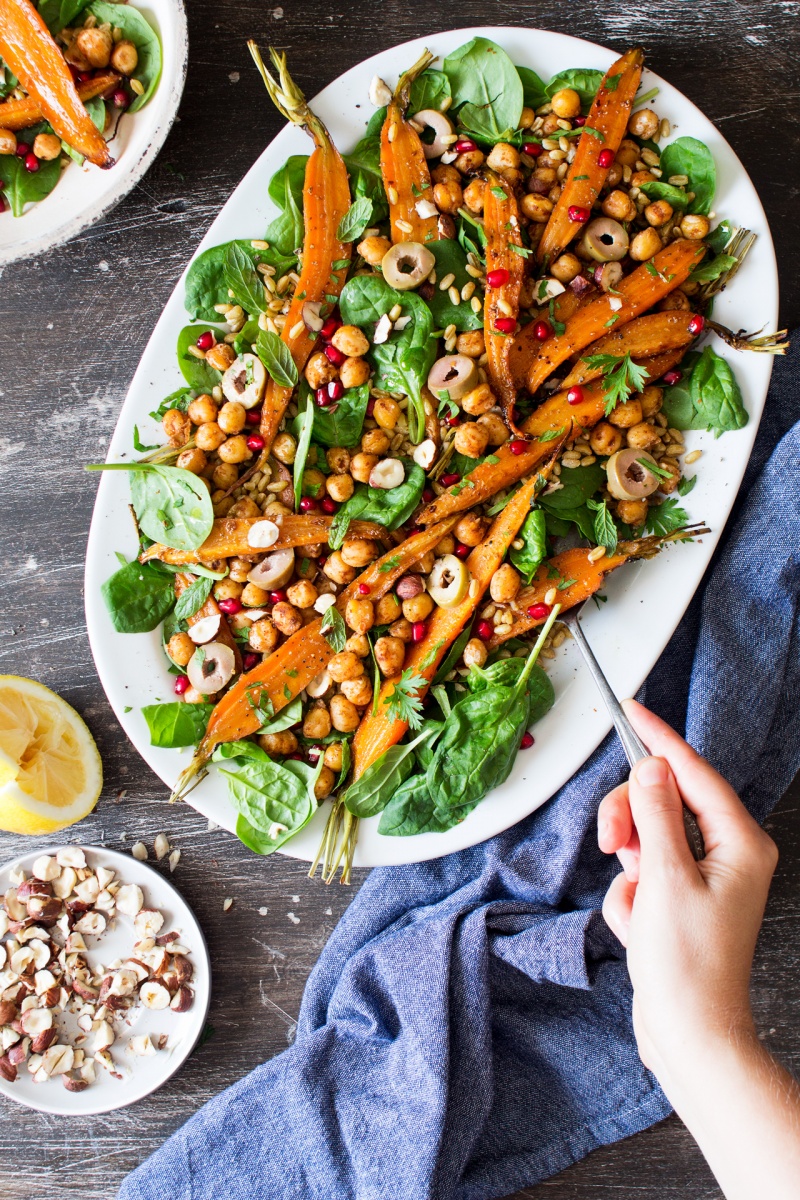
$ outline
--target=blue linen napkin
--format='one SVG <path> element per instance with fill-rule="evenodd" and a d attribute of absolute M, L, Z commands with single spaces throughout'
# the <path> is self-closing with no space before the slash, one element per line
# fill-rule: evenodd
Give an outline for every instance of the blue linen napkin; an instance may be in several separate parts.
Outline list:
<path fill-rule="evenodd" d="M 612 734 L 546 807 L 487 843 L 430 863 L 372 871 L 325 948 L 306 988 L 294 1045 L 210 1102 L 122 1184 L 121 1200 L 250 1200 L 259 1196 L 277 1200 L 490 1200 L 553 1175 L 595 1148 L 645 1128 L 670 1113 L 669 1102 L 637 1056 L 631 1023 L 631 990 L 622 948 L 605 925 L 598 910 L 618 863 L 598 852 L 595 815 L 600 797 L 627 776 L 627 764 Z M 799 344 L 790 357 L 777 361 L 768 406 L 735 515 L 707 579 L 647 682 L 642 699 L 676 728 L 728 778 L 762 821 L 800 767 L 800 665 L 798 615 L 800 584 L 800 427 Z"/>

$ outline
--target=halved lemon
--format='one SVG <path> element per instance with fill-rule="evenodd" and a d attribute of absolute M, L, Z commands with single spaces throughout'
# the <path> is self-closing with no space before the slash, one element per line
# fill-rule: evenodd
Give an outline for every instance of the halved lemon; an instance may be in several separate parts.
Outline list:
<path fill-rule="evenodd" d="M 0 830 L 27 835 L 49 834 L 74 824 L 93 810 L 102 789 L 102 763 L 94 740 L 84 721 L 68 703 L 40 682 L 4 674 L 0 678 Z"/>

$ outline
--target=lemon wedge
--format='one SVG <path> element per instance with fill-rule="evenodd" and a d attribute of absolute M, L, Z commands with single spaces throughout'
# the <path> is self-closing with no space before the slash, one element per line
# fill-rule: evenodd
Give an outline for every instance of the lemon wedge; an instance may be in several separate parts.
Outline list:
<path fill-rule="evenodd" d="M 10 675 L 0 675 L 0 830 L 27 835 L 49 834 L 74 824 L 90 813 L 97 803 L 102 787 L 102 763 L 94 740 L 84 721 L 66 701 L 38 682 Z"/>

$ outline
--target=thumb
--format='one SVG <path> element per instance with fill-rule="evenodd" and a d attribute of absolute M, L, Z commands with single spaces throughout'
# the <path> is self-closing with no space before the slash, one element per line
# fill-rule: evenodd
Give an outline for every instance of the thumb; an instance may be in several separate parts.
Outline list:
<path fill-rule="evenodd" d="M 642 875 L 646 869 L 647 862 L 671 858 L 692 861 L 683 822 L 682 801 L 673 773 L 665 759 L 658 757 L 648 757 L 637 763 L 630 776 L 629 797 L 631 811 L 641 844 Z"/>

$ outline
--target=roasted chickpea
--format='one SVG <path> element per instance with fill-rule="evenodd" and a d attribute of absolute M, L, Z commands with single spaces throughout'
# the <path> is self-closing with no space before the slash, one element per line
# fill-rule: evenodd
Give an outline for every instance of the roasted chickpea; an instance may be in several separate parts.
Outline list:
<path fill-rule="evenodd" d="M 638 399 L 632 398 L 623 403 L 618 404 L 609 415 L 608 420 L 613 426 L 622 429 L 626 429 L 638 424 L 643 420 L 642 405 Z"/>
<path fill-rule="evenodd" d="M 644 210 L 644 215 L 649 224 L 654 227 L 660 227 L 667 223 L 673 215 L 673 207 L 665 200 L 658 200 L 646 206 Z"/>
<path fill-rule="evenodd" d="M 370 366 L 366 359 L 357 357 L 348 357 L 340 367 L 340 379 L 343 386 L 348 389 L 358 387 L 364 384 L 369 380 L 371 372 Z"/>
<path fill-rule="evenodd" d="M 12 155 L 16 152 L 17 146 L 17 141 L 16 134 L 12 131 L 4 128 L 0 128 L 0 155 Z"/>
<path fill-rule="evenodd" d="M 376 623 L 380 625 L 388 625 L 399 618 L 402 612 L 400 600 L 394 592 L 390 592 L 378 600 L 375 611 Z"/>
<path fill-rule="evenodd" d="M 487 159 L 487 166 L 498 172 L 518 168 L 520 164 L 520 154 L 514 146 L 508 143 L 498 142 L 492 149 Z"/>
<path fill-rule="evenodd" d="M 345 614 L 345 620 L 348 627 L 358 633 L 364 633 L 374 625 L 374 606 L 368 598 L 357 597 L 348 601 Z"/>
<path fill-rule="evenodd" d="M 623 180 L 624 174 L 624 170 L 622 165 L 615 161 L 608 170 L 605 178 L 604 187 L 608 189 L 613 189 Z"/>
<path fill-rule="evenodd" d="M 349 732 L 357 729 L 361 719 L 359 712 L 353 703 L 345 695 L 340 694 L 332 696 L 330 707 L 333 726 L 338 732 Z"/>
<path fill-rule="evenodd" d="M 521 199 L 521 207 L 523 214 L 535 223 L 547 223 L 554 207 L 554 202 L 544 196 L 530 192 Z"/>
<path fill-rule="evenodd" d="M 239 434 L 246 424 L 246 409 L 237 402 L 228 402 L 218 411 L 217 422 L 222 430 L 227 434 L 232 435 Z"/>
<path fill-rule="evenodd" d="M 459 519 L 453 531 L 458 542 L 471 547 L 477 546 L 483 539 L 485 528 L 484 520 L 476 513 L 468 513 Z"/>
<path fill-rule="evenodd" d="M 252 613 L 241 609 L 239 612 L 227 615 L 227 620 L 230 627 L 234 634 L 248 632 L 252 626 L 253 622 L 253 617 Z"/>
<path fill-rule="evenodd" d="M 218 447 L 218 455 L 222 461 L 234 464 L 241 463 L 252 457 L 253 452 L 248 447 L 246 437 L 240 434 L 229 438 Z"/>
<path fill-rule="evenodd" d="M 214 509 L 214 517 L 221 518 L 228 516 L 231 509 L 234 503 L 233 497 L 223 495 L 221 499 L 213 501 Z"/>
<path fill-rule="evenodd" d="M 169 409 L 162 418 L 162 427 L 171 445 L 177 448 L 183 446 L 191 435 L 191 422 L 187 414 L 183 413 L 176 409 Z"/>
<path fill-rule="evenodd" d="M 478 426 L 486 430 L 488 437 L 488 443 L 493 446 L 498 446 L 504 444 L 508 439 L 510 435 L 507 427 L 502 419 L 497 413 L 489 412 L 479 417 L 477 422 Z"/>
<path fill-rule="evenodd" d="M 346 563 L 340 551 L 334 551 L 327 558 L 322 569 L 324 574 L 335 583 L 340 584 L 348 584 L 354 580 L 356 576 L 356 569 Z"/>
<path fill-rule="evenodd" d="M 405 641 L 393 636 L 384 636 L 377 639 L 374 647 L 376 660 L 383 676 L 391 676 L 399 673 L 402 669 L 405 656 Z"/>
<path fill-rule="evenodd" d="M 176 461 L 176 466 L 183 469 L 191 471 L 193 474 L 200 475 L 205 469 L 207 465 L 207 456 L 203 449 L 196 447 L 181 452 Z"/>
<path fill-rule="evenodd" d="M 345 563 L 349 566 L 361 569 L 380 556 L 381 549 L 378 543 L 370 539 L 347 536 L 343 541 L 340 552 Z"/>
<path fill-rule="evenodd" d="M 127 39 L 123 39 L 114 46 L 111 54 L 110 65 L 122 75 L 131 76 L 138 65 L 138 52 L 134 43 Z"/>
<path fill-rule="evenodd" d="M 364 666 L 360 657 L 347 649 L 336 654 L 329 660 L 327 669 L 331 677 L 335 682 L 340 683 L 350 679 L 354 679 L 364 673 Z"/>
<path fill-rule="evenodd" d="M 236 465 L 222 462 L 215 465 L 212 476 L 212 480 L 215 486 L 220 489 L 226 491 L 235 484 L 239 474 Z"/>
<path fill-rule="evenodd" d="M 461 401 L 461 408 L 470 415 L 479 416 L 491 410 L 497 404 L 497 399 L 488 384 L 482 383 L 464 395 Z"/>
<path fill-rule="evenodd" d="M 433 190 L 433 201 L 440 212 L 449 213 L 455 213 L 463 204 L 463 193 L 459 182 L 449 181 L 435 184 Z"/>
<path fill-rule="evenodd" d="M 616 160 L 622 167 L 627 166 L 634 167 L 635 163 L 640 159 L 641 154 L 641 150 L 637 143 L 629 138 L 625 138 L 621 143 L 616 154 Z"/>
<path fill-rule="evenodd" d="M 413 631 L 411 623 L 404 617 L 401 617 L 390 625 L 388 631 L 388 635 L 405 643 L 410 643 L 413 639 Z"/>
<path fill-rule="evenodd" d="M 243 588 L 241 595 L 241 602 L 247 607 L 258 608 L 268 603 L 269 599 L 269 592 L 255 584 L 248 582 Z M 281 627 L 278 622 L 275 622 L 280 629 Z"/>
<path fill-rule="evenodd" d="M 326 460 L 331 471 L 335 473 L 342 473 L 347 472 L 350 464 L 350 453 L 347 449 L 340 447 L 332 447 L 326 450 Z"/>
<path fill-rule="evenodd" d="M 660 411 L 663 401 L 663 389 L 656 386 L 651 386 L 644 388 L 638 397 L 644 419 L 650 418 Z"/>
<path fill-rule="evenodd" d="M 304 737 L 311 739 L 317 739 L 327 737 L 331 730 L 331 717 L 324 700 L 317 700 L 307 711 L 304 717 L 302 728 Z"/>
<path fill-rule="evenodd" d="M 361 658 L 365 658 L 369 657 L 371 652 L 369 640 L 365 634 L 357 634 L 353 633 L 345 642 L 345 650 L 350 652 Z"/>
<path fill-rule="evenodd" d="M 279 433 L 275 439 L 272 448 L 272 454 L 277 460 L 285 465 L 290 465 L 294 462 L 296 454 L 296 442 L 292 435 L 285 433 Z"/>
<path fill-rule="evenodd" d="M 619 519 L 626 524 L 634 528 L 643 525 L 647 517 L 648 503 L 646 499 L 631 501 L 629 500 L 617 502 L 616 508 Z"/>
<path fill-rule="evenodd" d="M 183 702 L 192 704 L 207 703 L 209 700 L 209 696 L 201 692 L 197 689 L 193 687 L 189 687 L 183 695 Z"/>
<path fill-rule="evenodd" d="M 529 183 L 529 191 L 542 195 L 546 195 L 557 180 L 557 172 L 555 168 L 541 165 L 543 155 L 537 161 L 538 165 L 531 175 Z"/>
<path fill-rule="evenodd" d="M 357 707 L 364 707 L 373 701 L 373 687 L 366 674 L 354 680 L 344 681 L 341 685 L 341 693 Z"/>
<path fill-rule="evenodd" d="M 441 164 L 431 170 L 431 179 L 433 184 L 452 182 L 460 183 L 460 173 L 453 165 L 445 164 Z"/>
<path fill-rule="evenodd" d="M 605 457 L 617 452 L 623 445 L 623 434 L 607 421 L 600 421 L 591 432 L 589 440 L 591 449 L 594 454 Z"/>
<path fill-rule="evenodd" d="M 486 156 L 479 150 L 475 150 L 460 154 L 455 161 L 454 165 L 461 174 L 470 174 L 476 172 L 483 164 Z"/>
<path fill-rule="evenodd" d="M 219 342 L 206 353 L 206 362 L 216 370 L 220 372 L 224 372 L 232 365 L 236 358 L 236 354 L 232 346 L 224 342 Z"/>
<path fill-rule="evenodd" d="M 426 620 L 432 612 L 434 607 L 434 603 L 428 592 L 423 592 L 402 602 L 402 610 L 404 618 L 412 623 Z"/>
<path fill-rule="evenodd" d="M 447 534 L 434 546 L 434 553 L 435 557 L 443 557 L 449 554 L 454 553 L 456 545 L 455 539 L 451 534 Z"/>
<path fill-rule="evenodd" d="M 483 666 L 488 656 L 488 650 L 486 645 L 480 638 L 472 638 L 467 643 L 463 652 L 463 661 L 466 666 L 470 666 L 475 665 L 479 667 Z"/>
<path fill-rule="evenodd" d="M 654 228 L 648 228 L 637 234 L 632 240 L 629 247 L 629 254 L 632 260 L 640 262 L 647 261 L 662 249 L 661 239 Z"/>
<path fill-rule="evenodd" d="M 243 584 L 228 577 L 218 581 L 214 584 L 212 589 L 215 600 L 239 599 L 243 592 Z"/>
<path fill-rule="evenodd" d="M 632 114 L 628 124 L 628 132 L 636 137 L 646 140 L 651 140 L 658 131 L 660 123 L 659 118 L 653 110 L 648 108 L 643 108 Z"/>
<path fill-rule="evenodd" d="M 473 213 L 478 214 L 483 211 L 485 195 L 486 185 L 485 181 L 478 178 L 473 178 L 464 190 L 463 195 L 464 204 L 469 211 Z"/>
<path fill-rule="evenodd" d="M 287 600 L 298 609 L 307 609 L 312 608 L 318 596 L 317 588 L 308 580 L 300 580 L 287 588 Z"/>
<path fill-rule="evenodd" d="M 520 128 L 532 128 L 535 122 L 536 118 L 534 109 L 528 107 L 524 107 L 521 114 L 519 124 Z"/>
<path fill-rule="evenodd" d="M 201 425 L 217 421 L 218 407 L 212 397 L 207 394 L 202 394 L 190 402 L 186 413 L 194 425 Z"/>
<path fill-rule="evenodd" d="M 337 369 L 322 351 L 318 351 L 311 355 L 306 365 L 305 372 L 305 377 L 310 387 L 314 390 L 327 385 L 335 379 L 338 373 Z"/>
<path fill-rule="evenodd" d="M 264 617 L 253 623 L 249 632 L 249 644 L 253 650 L 263 653 L 270 653 L 275 647 L 278 640 L 278 631 L 270 618 Z"/>
<path fill-rule="evenodd" d="M 627 431 L 626 439 L 628 447 L 635 449 L 647 451 L 660 440 L 660 431 L 652 425 L 643 422 L 630 427 Z"/>
<path fill-rule="evenodd" d="M 264 751 L 272 757 L 284 757 L 296 752 L 298 748 L 298 740 L 294 733 L 288 729 L 277 733 L 263 734 L 257 738 L 258 744 Z"/>
<path fill-rule="evenodd" d="M 33 152 L 36 158 L 45 161 L 51 161 L 57 158 L 61 155 L 62 147 L 60 138 L 53 134 L 40 133 L 36 137 L 33 144 Z"/>
<path fill-rule="evenodd" d="M 352 477 L 347 474 L 328 475 L 327 482 L 327 491 L 329 496 L 338 503 L 342 503 L 352 496 L 354 489 L 354 485 Z"/>
<path fill-rule="evenodd" d="M 195 435 L 196 445 L 201 449 L 205 451 L 211 452 L 218 449 L 226 440 L 226 435 L 220 428 L 216 421 L 210 421 L 198 426 Z"/>
<path fill-rule="evenodd" d="M 281 601 L 272 607 L 271 618 L 277 629 L 288 637 L 302 628 L 303 620 L 300 611 L 293 605 L 287 602 Z"/>
<path fill-rule="evenodd" d="M 366 354 L 369 349 L 370 344 L 366 336 L 358 326 L 344 324 L 335 331 L 331 340 L 336 349 L 348 357 L 360 357 Z"/>
<path fill-rule="evenodd" d="M 707 236 L 710 228 L 710 223 L 707 217 L 699 214 L 685 214 L 682 219 L 679 226 L 682 236 L 691 240 L 701 240 Z"/>
<path fill-rule="evenodd" d="M 476 422 L 470 422 L 457 427 L 454 439 L 455 450 L 459 453 L 472 458 L 479 458 L 485 453 L 489 440 L 489 434 L 485 427 Z"/>
<path fill-rule="evenodd" d="M 645 183 L 653 182 L 656 178 L 650 171 L 646 170 L 634 171 L 630 180 L 630 187 L 640 187 Z"/>
<path fill-rule="evenodd" d="M 507 603 L 515 598 L 521 586 L 521 577 L 511 564 L 503 563 L 493 575 L 490 582 L 490 596 L 497 603 Z"/>
<path fill-rule="evenodd" d="M 397 401 L 387 396 L 377 396 L 373 411 L 373 418 L 381 428 L 391 431 L 396 427 L 402 411 Z"/>
<path fill-rule="evenodd" d="M 381 456 L 387 453 L 391 444 L 391 440 L 385 430 L 381 429 L 373 429 L 365 432 L 362 437 L 361 442 L 361 449 L 364 453 L 377 455 Z"/>
<path fill-rule="evenodd" d="M 336 777 L 331 769 L 327 766 L 323 765 L 314 783 L 314 795 L 317 800 L 322 800 L 329 796 L 334 789 Z"/>
<path fill-rule="evenodd" d="M 620 189 L 612 191 L 606 196 L 602 203 L 602 210 L 604 215 L 620 222 L 631 220 L 636 216 L 636 207 L 628 194 Z"/>
<path fill-rule="evenodd" d="M 99 69 L 107 67 L 110 61 L 113 45 L 112 35 L 109 29 L 100 27 L 82 29 L 75 38 L 75 44 L 77 48 L 92 68 Z"/>
<path fill-rule="evenodd" d="M 379 461 L 379 455 L 372 453 L 357 453 L 351 458 L 350 471 L 353 478 L 359 482 L 368 483 L 370 474 Z"/>
<path fill-rule="evenodd" d="M 370 265 L 379 266 L 386 253 L 391 249 L 392 244 L 387 238 L 378 236 L 369 236 L 361 241 L 357 247 L 357 251 Z"/>
<path fill-rule="evenodd" d="M 659 475 L 659 491 L 666 495 L 673 493 L 677 488 L 682 476 L 682 470 L 679 461 L 673 457 L 665 457 L 658 463 L 662 470 L 669 473 L 670 478 L 662 478 Z"/>
<path fill-rule="evenodd" d="M 248 497 L 244 497 L 233 504 L 229 512 L 230 516 L 236 518 L 244 518 L 257 517 L 261 515 L 261 511 L 255 501 Z"/>
<path fill-rule="evenodd" d="M 564 284 L 568 284 L 580 274 L 582 269 L 582 265 L 579 259 L 573 253 L 565 253 L 555 260 L 550 269 L 551 275 L 560 282 Z"/>
<path fill-rule="evenodd" d="M 343 742 L 335 742 L 326 746 L 324 753 L 324 760 L 325 766 L 337 773 L 341 771 L 343 764 Z"/>
<path fill-rule="evenodd" d="M 194 654 L 197 648 L 195 644 L 186 632 L 176 632 L 169 640 L 167 647 L 169 657 L 179 666 L 186 666 Z"/>
<path fill-rule="evenodd" d="M 303 478 L 303 494 L 320 499 L 326 494 L 326 476 L 319 470 L 313 467 L 309 467 L 304 471 Z"/>
<path fill-rule="evenodd" d="M 242 583 L 247 582 L 248 575 L 253 568 L 253 561 L 246 558 L 233 558 L 229 560 L 229 578 Z"/>
<path fill-rule="evenodd" d="M 485 342 L 483 330 L 478 329 L 459 334 L 456 340 L 456 352 L 471 358 L 480 358 L 485 350 Z"/>

